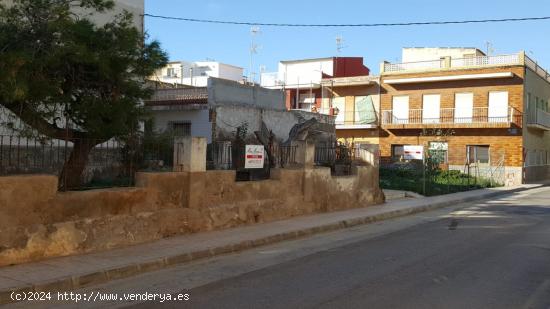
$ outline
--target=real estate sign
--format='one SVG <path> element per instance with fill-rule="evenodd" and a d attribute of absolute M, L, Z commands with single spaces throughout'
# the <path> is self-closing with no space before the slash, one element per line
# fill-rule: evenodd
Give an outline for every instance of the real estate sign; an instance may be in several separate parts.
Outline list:
<path fill-rule="evenodd" d="M 262 145 L 246 145 L 245 152 L 245 168 L 248 169 L 254 169 L 263 168 L 264 164 L 264 146 Z"/>
<path fill-rule="evenodd" d="M 423 160 L 423 156 L 424 152 L 423 146 L 419 145 L 405 145 L 404 148 L 404 159 L 407 160 Z"/>

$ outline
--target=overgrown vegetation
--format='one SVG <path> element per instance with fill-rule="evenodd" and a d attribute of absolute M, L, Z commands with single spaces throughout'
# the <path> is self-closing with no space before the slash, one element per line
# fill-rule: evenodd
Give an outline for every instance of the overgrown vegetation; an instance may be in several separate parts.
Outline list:
<path fill-rule="evenodd" d="M 438 169 L 431 170 L 426 173 L 422 171 L 422 165 L 416 166 L 412 164 L 389 167 L 380 167 L 380 184 L 382 188 L 400 190 L 411 191 L 428 196 L 432 196 L 458 192 L 500 186 L 502 185 L 488 179 L 468 175 L 456 170 L 446 171 Z"/>

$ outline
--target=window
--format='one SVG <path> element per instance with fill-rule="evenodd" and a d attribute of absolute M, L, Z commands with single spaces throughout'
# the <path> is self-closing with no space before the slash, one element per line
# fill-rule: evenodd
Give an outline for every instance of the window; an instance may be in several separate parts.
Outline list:
<path fill-rule="evenodd" d="M 454 122 L 455 123 L 472 123 L 473 115 L 473 93 L 455 93 L 455 98 Z"/>
<path fill-rule="evenodd" d="M 403 160 L 404 154 L 404 145 L 393 145 L 391 146 L 392 156 L 392 161 L 396 162 L 399 161 Z"/>
<path fill-rule="evenodd" d="M 177 77 L 175 70 L 175 68 L 168 68 L 167 71 L 167 76 L 170 77 Z"/>
<path fill-rule="evenodd" d="M 409 122 L 409 96 L 395 96 L 392 98 L 392 102 L 393 118 L 392 123 L 401 124 L 408 124 Z"/>
<path fill-rule="evenodd" d="M 186 136 L 190 136 L 191 134 L 191 123 L 187 122 L 171 122 L 170 125 L 170 129 L 174 135 L 175 136 L 179 136 L 181 137 Z"/>
<path fill-rule="evenodd" d="M 429 154 L 431 158 L 435 161 L 439 163 L 448 163 L 448 143 L 446 142 L 430 142 L 429 145 Z"/>
<path fill-rule="evenodd" d="M 489 151 L 489 146 L 483 145 L 468 145 L 467 148 L 467 162 L 471 164 L 489 164 L 490 160 Z"/>
<path fill-rule="evenodd" d="M 422 120 L 423 123 L 440 123 L 440 94 L 430 94 L 428 95 L 423 95 L 423 99 Z"/>
<path fill-rule="evenodd" d="M 531 110 L 529 109 L 532 108 L 532 104 L 531 99 L 532 99 L 531 97 L 531 93 L 528 93 L 527 96 L 527 110 Z"/>
<path fill-rule="evenodd" d="M 488 121 L 491 122 L 496 123 L 507 122 L 508 120 L 508 92 L 504 91 L 489 92 L 489 98 Z"/>

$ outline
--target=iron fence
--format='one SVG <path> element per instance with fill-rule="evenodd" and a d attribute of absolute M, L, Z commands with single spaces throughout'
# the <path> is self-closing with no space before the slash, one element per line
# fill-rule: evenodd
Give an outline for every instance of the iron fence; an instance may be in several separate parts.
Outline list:
<path fill-rule="evenodd" d="M 271 158 L 267 155 L 267 151 L 264 152 L 265 163 L 263 169 L 246 169 L 244 164 L 245 150 L 245 145 L 235 145 L 230 141 L 217 141 L 207 145 L 207 169 L 212 170 L 237 170 L 237 180 L 241 181 L 250 180 L 256 180 L 269 179 L 270 176 L 269 169 L 277 167 L 282 168 L 290 166 L 296 163 L 297 146 L 270 145 Z"/>
<path fill-rule="evenodd" d="M 380 167 L 380 184 L 382 188 L 387 189 L 403 190 L 415 192 L 423 195 L 431 196 L 459 192 L 484 188 L 504 186 L 506 180 L 504 164 L 505 160 L 505 154 L 502 150 L 490 154 L 490 158 L 488 163 L 484 163 L 474 162 L 461 165 L 449 165 L 445 160 L 445 156 L 440 156 L 436 153 L 431 152 L 426 154 L 424 162 L 420 160 L 414 160 L 385 164 Z"/>
<path fill-rule="evenodd" d="M 331 168 L 331 173 L 334 175 L 350 175 L 352 172 L 352 163 L 354 159 L 354 155 L 355 153 L 354 148 L 343 145 L 333 145 L 329 146 L 324 146 L 316 147 L 314 157 L 314 163 L 319 166 L 326 166 Z"/>
<path fill-rule="evenodd" d="M 61 190 L 74 190 L 120 186 L 134 186 L 135 172 L 140 171 L 171 171 L 173 164 L 173 137 L 156 137 L 132 136 L 122 139 L 99 140 L 95 139 L 75 139 L 65 140 L 42 138 L 32 138 L 15 135 L 0 135 L 0 175 L 37 174 L 49 174 L 59 176 L 59 186 Z"/>

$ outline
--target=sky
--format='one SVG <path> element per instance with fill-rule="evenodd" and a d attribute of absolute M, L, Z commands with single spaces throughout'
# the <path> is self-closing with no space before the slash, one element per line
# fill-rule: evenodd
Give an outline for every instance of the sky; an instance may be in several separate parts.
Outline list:
<path fill-rule="evenodd" d="M 255 39 L 258 49 L 253 59 L 255 73 L 263 65 L 266 72 L 276 72 L 278 61 L 285 60 L 337 56 L 361 56 L 374 74 L 378 73 L 380 61 L 400 62 L 402 47 L 477 47 L 486 52 L 488 41 L 492 45 L 492 54 L 508 54 L 525 50 L 527 54 L 545 68 L 550 69 L 550 20 L 506 23 L 371 28 L 292 28 L 260 27 L 260 32 Z M 145 0 L 145 12 L 150 14 L 189 18 L 276 23 L 379 23 L 532 17 L 550 16 L 550 0 L 466 0 L 454 1 L 432 0 L 387 0 L 383 1 L 365 0 L 312 1 L 284 0 L 265 1 L 235 0 L 202 0 L 198 1 L 180 0 Z M 200 61 L 209 59 L 244 67 L 246 76 L 250 64 L 251 26 L 205 24 L 157 19 L 145 17 L 145 27 L 151 39 L 158 40 L 169 54 L 170 60 Z M 343 37 L 343 48 L 338 54 L 336 42 L 338 36 Z"/>

